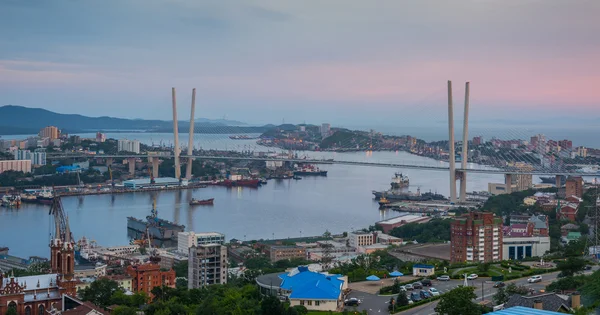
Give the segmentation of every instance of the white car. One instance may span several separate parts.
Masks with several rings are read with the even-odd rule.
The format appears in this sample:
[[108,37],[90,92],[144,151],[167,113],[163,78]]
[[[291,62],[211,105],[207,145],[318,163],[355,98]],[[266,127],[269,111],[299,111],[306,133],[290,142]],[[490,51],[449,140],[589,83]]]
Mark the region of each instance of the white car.
[[540,275],[534,275],[527,279],[527,282],[530,283],[541,282],[542,280],[542,276]]
[[478,275],[476,274],[471,274],[467,276],[467,280],[474,280],[478,278]]
[[404,286],[400,286],[400,292],[407,292],[407,288]]
[[449,281],[450,279],[451,278],[447,275],[444,275],[437,277],[437,280],[440,281]]
[[434,296],[439,296],[440,294],[440,293],[437,289],[433,288],[429,288],[429,290],[428,290],[431,295]]

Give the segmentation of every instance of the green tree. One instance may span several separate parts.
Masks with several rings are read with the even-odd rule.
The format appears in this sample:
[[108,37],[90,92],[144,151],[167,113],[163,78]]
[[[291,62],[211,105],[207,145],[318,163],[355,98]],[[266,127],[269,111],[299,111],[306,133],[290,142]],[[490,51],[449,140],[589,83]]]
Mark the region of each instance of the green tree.
[[506,303],[510,297],[505,288],[501,287],[502,288],[499,288],[492,298],[495,304],[498,305]]
[[291,307],[297,311],[297,314],[302,315],[307,315],[308,313],[308,311],[306,307],[301,305],[297,305],[295,306]]
[[408,298],[405,292],[401,292],[398,296],[396,300],[397,305],[398,307],[405,306],[409,304]]
[[91,285],[87,288],[85,288],[80,291],[80,295],[83,301],[89,301],[101,307],[106,307],[110,305],[113,294],[119,289],[119,285],[117,282],[104,278],[103,279],[99,279],[91,283]]
[[5,314],[8,315],[18,315],[18,313],[17,313],[16,309],[17,308],[12,307],[8,308],[8,309]]
[[523,295],[525,295],[529,293],[529,289],[527,287],[523,286],[518,286],[514,283],[509,283],[505,288],[506,293],[510,296],[514,294]]
[[586,261],[581,258],[577,257],[569,257],[566,261],[562,261],[557,264],[557,268],[561,271],[561,276],[565,276],[567,277],[572,276],[576,273],[583,271],[585,267],[586,263]]
[[137,313],[137,309],[135,308],[130,307],[126,306],[119,306],[114,309],[113,310],[111,314],[116,315],[136,315]]
[[481,308],[475,303],[472,300],[478,296],[474,293],[475,287],[469,287],[461,286],[448,292],[441,297],[439,302],[435,309],[436,312],[445,315],[481,315]]
[[267,296],[262,300],[261,305],[261,309],[263,313],[263,314],[284,315],[284,308],[282,304],[279,300],[279,299],[274,296]]
[[182,261],[173,265],[173,269],[174,269],[176,273],[176,277],[187,277],[188,275],[188,261],[186,260],[187,261]]

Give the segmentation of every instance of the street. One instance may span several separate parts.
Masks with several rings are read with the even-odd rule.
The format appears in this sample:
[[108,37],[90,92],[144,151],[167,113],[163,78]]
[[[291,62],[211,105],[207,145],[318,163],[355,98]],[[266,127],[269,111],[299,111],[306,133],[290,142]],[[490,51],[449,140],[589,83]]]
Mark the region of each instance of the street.
[[[488,300],[495,294],[497,289],[492,287],[494,282],[489,281],[489,277],[482,279],[477,279],[473,281],[469,281],[469,285],[476,288],[475,292],[478,296],[477,301]],[[504,282],[507,284],[514,283],[518,286],[523,286],[534,289],[538,292],[557,279],[559,272],[552,272],[554,273],[542,274],[543,278],[541,282],[533,283],[528,283],[527,278],[523,278],[507,281]],[[405,315],[417,314],[432,315],[436,314],[434,310],[438,303],[438,301],[434,301],[434,302],[399,313]],[[433,281],[433,286],[442,293],[444,293],[464,283],[464,280],[451,280],[446,282],[440,281]],[[584,274],[590,274],[599,269],[595,265],[593,270],[584,272]],[[483,299],[482,296],[482,284],[483,286]]]

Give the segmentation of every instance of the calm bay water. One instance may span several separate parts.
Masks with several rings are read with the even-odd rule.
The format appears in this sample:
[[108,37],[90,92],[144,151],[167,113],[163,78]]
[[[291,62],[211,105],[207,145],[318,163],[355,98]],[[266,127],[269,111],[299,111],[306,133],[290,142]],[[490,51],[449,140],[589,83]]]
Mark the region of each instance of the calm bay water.
[[[305,177],[301,180],[272,180],[266,185],[257,189],[241,188],[210,187],[194,190],[168,191],[155,193],[147,192],[113,195],[100,195],[81,197],[64,197],[63,202],[75,239],[84,236],[97,241],[102,246],[124,245],[129,242],[126,225],[128,216],[143,218],[150,213],[154,193],[156,197],[159,216],[185,225],[187,230],[199,232],[204,231],[215,231],[225,233],[227,238],[248,239],[296,237],[321,234],[327,230],[336,233],[369,226],[377,221],[396,216],[395,211],[380,211],[370,191],[387,189],[395,171],[402,171],[410,177],[410,190],[432,191],[449,195],[449,181],[447,171],[416,170],[412,169],[400,170],[391,168],[336,165],[322,165],[329,172],[327,177]],[[24,205],[20,210],[0,209],[0,246],[9,246],[11,254],[25,257],[31,255],[48,256],[48,244],[52,221],[48,213],[49,207],[41,205]],[[332,153],[298,152],[315,157],[333,158],[338,160],[392,162],[416,165],[445,165],[445,163],[401,152],[372,152]],[[255,145],[253,140],[231,140],[225,135],[202,135],[203,141],[198,141],[206,148],[221,148],[233,146]],[[488,182],[503,182],[502,175],[478,174],[469,174],[467,191],[486,190]],[[150,140],[148,134],[109,134],[108,137],[138,139],[146,143]],[[193,197],[198,199],[215,198],[214,206],[189,206],[188,202]],[[166,134],[152,135],[165,141],[172,135]],[[269,150],[256,147],[252,150]]]

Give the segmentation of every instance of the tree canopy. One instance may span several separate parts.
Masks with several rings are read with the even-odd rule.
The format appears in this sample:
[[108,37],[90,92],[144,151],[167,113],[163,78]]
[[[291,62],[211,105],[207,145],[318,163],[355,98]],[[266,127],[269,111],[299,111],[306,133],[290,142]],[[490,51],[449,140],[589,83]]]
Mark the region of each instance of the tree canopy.
[[424,223],[410,223],[393,229],[390,233],[390,235],[408,240],[415,240],[420,243],[450,241],[450,227],[451,219],[432,219],[431,221]]
[[482,314],[481,308],[475,303],[471,301],[477,297],[474,292],[475,288],[468,286],[460,286],[446,293],[441,298],[434,310],[440,314],[447,315],[478,315]]

